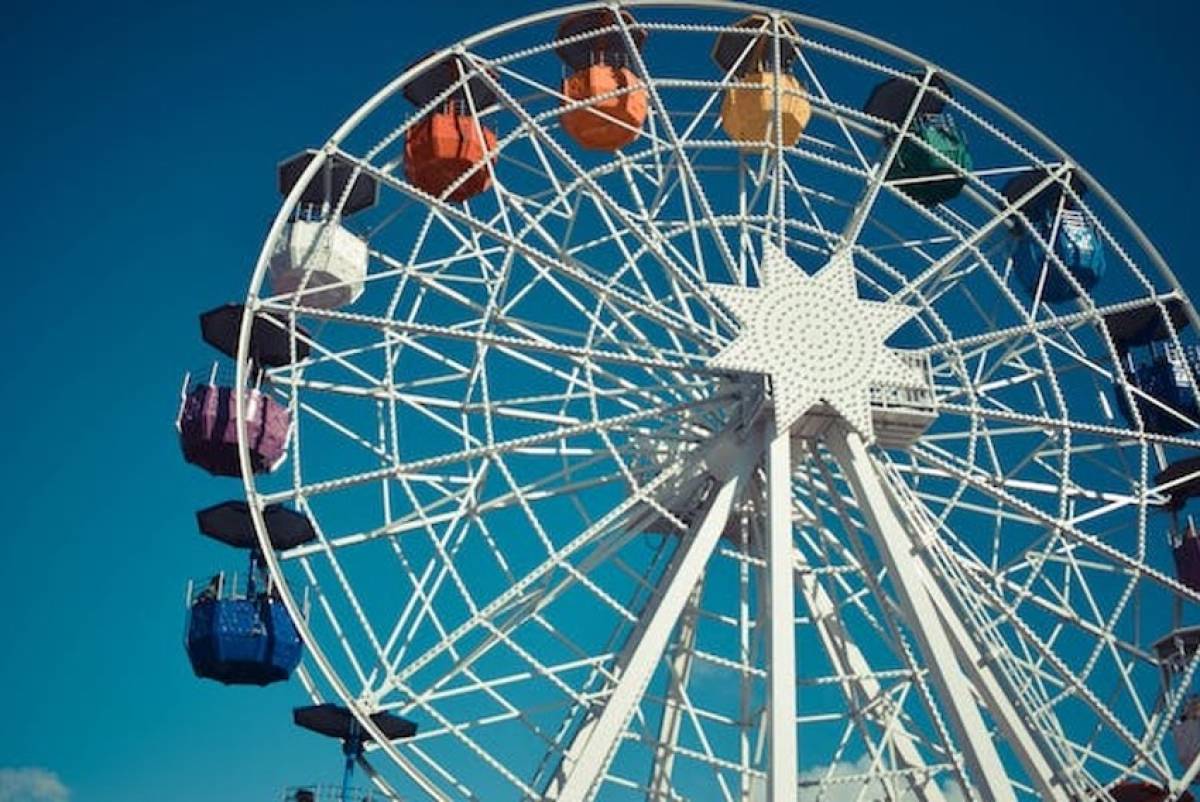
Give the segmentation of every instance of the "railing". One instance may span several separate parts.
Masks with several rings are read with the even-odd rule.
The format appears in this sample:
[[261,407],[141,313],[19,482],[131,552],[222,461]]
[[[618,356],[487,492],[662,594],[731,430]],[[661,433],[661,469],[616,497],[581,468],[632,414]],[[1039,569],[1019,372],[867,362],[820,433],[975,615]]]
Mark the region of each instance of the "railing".
[[1200,719],[1200,695],[1193,694],[1186,699],[1183,705],[1179,716],[1181,720],[1194,719]]
[[[179,428],[181,418],[189,395],[201,386],[213,386],[236,387],[236,367],[224,361],[218,360],[205,369],[186,372],[181,383],[179,405],[176,420],[176,428]],[[252,389],[248,404],[248,414],[251,418],[256,411],[259,394],[263,392],[264,376],[263,372],[253,372]]]
[[919,123],[933,127],[939,128],[950,133],[965,142],[965,137],[961,134],[953,117],[949,114],[945,112],[939,112],[935,113],[920,114],[918,119]]
[[[203,600],[242,600],[267,596],[278,598],[273,580],[269,577],[256,577],[251,588],[250,577],[245,574],[221,572],[206,578],[195,578],[188,581],[184,605],[189,609],[196,603]],[[310,607],[309,590],[306,586],[299,600],[303,615],[307,620]]]
[[340,786],[328,785],[314,785],[289,788],[283,793],[282,802],[388,802],[388,797],[368,790],[353,788],[344,789]]
[[1191,380],[1189,373],[1193,376],[1200,372],[1200,347],[1193,344],[1183,344],[1179,349],[1172,343],[1166,343],[1163,348],[1163,360],[1172,367],[1174,381],[1181,386],[1187,386]]
[[1081,211],[1073,209],[1063,209],[1060,214],[1060,226],[1070,226],[1079,229],[1090,228],[1087,218]]
[[923,386],[919,387],[883,384],[871,386],[870,399],[873,407],[885,409],[900,408],[933,412],[936,408],[936,397],[933,390],[933,383],[931,361],[927,354],[898,351],[893,352],[907,365],[922,377]]
[[185,601],[189,607],[194,603],[203,599],[216,600],[239,600],[268,591],[269,580],[255,580],[252,594],[249,578],[245,573],[223,571],[208,577],[189,579]]

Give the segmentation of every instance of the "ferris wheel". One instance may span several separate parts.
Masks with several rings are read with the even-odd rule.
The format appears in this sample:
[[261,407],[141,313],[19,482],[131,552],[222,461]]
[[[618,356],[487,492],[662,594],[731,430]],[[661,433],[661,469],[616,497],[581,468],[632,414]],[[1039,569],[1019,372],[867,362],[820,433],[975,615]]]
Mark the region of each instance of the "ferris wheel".
[[[201,513],[204,531],[251,554],[250,587],[215,580],[190,596],[189,654],[202,677],[265,684],[298,672],[314,704],[296,712],[296,723],[338,738],[383,795],[408,800],[923,800],[1187,800],[1200,768],[1200,541],[1186,509],[1200,489],[1197,312],[1143,233],[1079,164],[1009,109],[947,71],[881,41],[814,18],[737,3],[660,1],[577,5],[521,18],[420,58],[353,114],[324,145],[283,162],[278,173],[284,199],[242,303],[205,315],[205,337],[235,361],[236,376],[189,382],[179,420],[187,457],[216,474],[243,477],[246,498]],[[257,651],[221,651],[238,627],[253,629]]]

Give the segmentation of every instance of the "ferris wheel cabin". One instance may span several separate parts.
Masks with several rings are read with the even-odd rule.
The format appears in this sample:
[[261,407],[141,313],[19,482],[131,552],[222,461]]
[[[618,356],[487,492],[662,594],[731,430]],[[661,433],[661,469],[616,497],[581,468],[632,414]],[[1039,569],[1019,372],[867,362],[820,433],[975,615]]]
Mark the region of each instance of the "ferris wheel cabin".
[[1138,781],[1126,781],[1109,788],[1108,792],[1115,802],[1166,802],[1174,798],[1177,802],[1195,802],[1192,794],[1186,791],[1177,797],[1173,797],[1168,790],[1160,786],[1150,783]]
[[[342,784],[339,789],[320,785],[294,789],[286,799],[290,802],[359,802],[369,802],[372,798],[370,792],[364,794],[351,788],[355,764],[363,754],[365,745],[374,740],[372,734],[365,730],[352,712],[346,707],[330,703],[293,708],[293,721],[297,726],[340,741],[345,759]],[[412,738],[418,730],[417,724],[387,711],[370,714],[370,720],[388,742]]]
[[[296,294],[298,305],[327,309],[336,309],[351,304],[361,296],[368,267],[368,247],[366,242],[341,224],[342,219],[372,207],[378,202],[378,181],[337,155],[330,155],[301,193],[290,221],[278,239],[268,265],[273,291],[278,294]],[[318,151],[309,149],[283,162],[278,169],[279,193],[287,197]]]
[[1200,593],[1200,540],[1195,523],[1191,516],[1183,513],[1190,499],[1200,494],[1200,456],[1180,460],[1169,465],[1154,478],[1155,485],[1167,496],[1167,509],[1171,517],[1169,540],[1179,582]]
[[646,32],[636,26],[632,15],[625,11],[598,10],[580,12],[565,18],[556,32],[556,53],[572,72],[562,83],[563,105],[573,105],[578,102],[591,101],[585,105],[562,112],[560,120],[563,130],[584,149],[611,152],[626,146],[638,138],[648,113],[648,96],[634,69],[635,57],[622,31],[627,28],[634,48],[639,52],[646,38]]
[[[924,88],[921,74],[890,79],[875,86],[864,107],[864,113],[889,122],[901,130],[912,111],[912,119],[907,131],[899,130],[903,137],[886,177],[913,200],[926,206],[934,206],[951,200],[961,192],[966,180],[963,173],[972,169],[973,164],[965,136],[958,128],[952,115],[945,110],[945,98],[952,97],[952,89],[943,77],[933,72]],[[897,136],[889,130],[884,137],[885,146],[891,147]]]
[[[242,475],[237,448],[236,405],[236,391],[231,387],[218,385],[211,379],[205,382],[188,382],[178,420],[181,444],[185,459],[214,475],[236,477]],[[250,389],[247,394],[245,423],[251,450],[251,470],[256,474],[270,472],[276,468],[285,455],[290,419],[288,411],[275,400],[256,389]]]
[[256,590],[253,584],[239,585],[236,577],[220,573],[191,597],[188,615],[186,649],[194,672],[198,677],[215,680],[228,685],[250,685],[263,686],[287,680],[298,665],[303,653],[303,642],[283,603],[263,591]]
[[[1200,753],[1200,694],[1196,693],[1194,680],[1189,686],[1183,686],[1194,674],[1197,649],[1200,645],[1200,627],[1187,627],[1174,630],[1155,644],[1154,649],[1162,674],[1164,701],[1175,709],[1171,731],[1179,763],[1186,768]],[[1190,794],[1186,794],[1178,799],[1191,799]],[[1166,799],[1165,795],[1157,798]]]
[[[1098,232],[1059,181],[1050,179],[1046,170],[1036,169],[1021,173],[1008,181],[1002,191],[1009,204],[1022,210],[1030,225],[1018,219],[1013,228],[1015,239],[1012,252],[1013,272],[1026,293],[1047,303],[1059,303],[1072,300],[1096,286],[1103,277],[1106,269],[1106,257]],[[1069,180],[1075,195],[1081,196],[1087,191],[1082,181],[1072,175]]]
[[1168,299],[1161,307],[1157,304],[1109,314],[1104,319],[1121,361],[1120,369],[1129,391],[1119,384],[1114,388],[1118,407],[1128,422],[1136,428],[1139,424],[1133,412],[1134,406],[1147,432],[1176,435],[1196,430],[1200,421],[1200,400],[1197,395],[1197,371],[1200,367],[1200,346],[1175,340],[1191,325],[1183,303],[1177,299]]
[[[725,91],[720,113],[722,127],[731,140],[745,144],[744,151],[760,151],[775,144],[775,123],[777,112],[780,120],[779,141],[786,147],[794,147],[800,139],[811,117],[812,110],[804,86],[790,71],[798,55],[798,34],[793,24],[785,19],[779,20],[779,39],[775,39],[775,22],[767,15],[753,14],[740,20],[732,26],[740,30],[722,32],[716,37],[711,56],[728,80],[732,79],[738,83]],[[779,69],[775,70],[777,49]]]
[[407,132],[405,143],[405,173],[409,181],[420,190],[451,202],[465,201],[485,191],[492,182],[491,154],[496,148],[496,135],[480,119],[481,112],[495,103],[496,95],[485,80],[478,76],[467,79],[471,68],[458,56],[449,56],[411,81],[404,89],[404,96],[418,109],[433,108]]
[[[177,423],[182,451],[186,460],[218,476],[240,477],[236,417],[237,392],[231,384],[218,383],[218,370],[215,365],[206,380],[186,379]],[[273,471],[285,456],[291,421],[289,411],[260,387],[250,387],[246,392],[245,423],[250,449],[251,470],[257,474]],[[255,316],[251,333],[250,350],[253,371],[261,379],[262,366],[281,366],[291,361],[291,346],[286,323],[272,316],[261,313]],[[229,357],[235,356],[243,313],[242,305],[228,304],[201,314],[200,319],[202,335],[205,341]],[[299,359],[308,356],[308,346],[297,345]]]
[[[290,616],[266,574],[249,507],[245,502],[229,501],[199,511],[196,516],[200,532],[224,544],[249,553],[249,568],[243,580],[239,581],[238,575],[216,574],[199,590],[194,583],[189,587],[186,650],[196,676],[231,685],[265,685],[287,680],[298,665],[303,653],[303,642]],[[273,549],[285,550],[310,542],[316,537],[311,521],[305,515],[278,504],[263,509],[263,517]]]

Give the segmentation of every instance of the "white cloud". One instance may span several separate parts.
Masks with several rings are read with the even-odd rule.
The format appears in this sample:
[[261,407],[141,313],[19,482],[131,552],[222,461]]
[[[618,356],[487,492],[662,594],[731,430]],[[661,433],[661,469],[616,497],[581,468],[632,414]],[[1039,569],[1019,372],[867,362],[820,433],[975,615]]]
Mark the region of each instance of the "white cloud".
[[[817,786],[802,787],[798,795],[798,802],[854,802],[877,802],[888,799],[883,789],[879,785],[869,786],[864,790],[861,782],[830,783],[822,793]],[[826,767],[815,768],[800,772],[800,783],[818,782],[828,777],[832,779],[847,775],[863,775],[869,771],[870,759],[865,756],[856,762],[840,762],[834,765],[832,772]],[[946,802],[965,802],[965,798],[956,784],[950,783],[941,788]],[[755,783],[751,788],[750,802],[764,802],[766,798],[765,783]],[[904,794],[899,798],[905,802],[914,798],[909,794]]]
[[0,768],[0,802],[67,802],[70,796],[69,790],[55,773],[47,769],[35,767],[15,767],[13,768]]

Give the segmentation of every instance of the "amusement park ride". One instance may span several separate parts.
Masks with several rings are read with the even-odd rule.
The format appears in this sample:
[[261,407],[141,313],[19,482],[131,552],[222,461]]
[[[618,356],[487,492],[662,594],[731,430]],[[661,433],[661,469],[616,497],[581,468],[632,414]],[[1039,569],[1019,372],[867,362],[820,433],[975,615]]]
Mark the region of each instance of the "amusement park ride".
[[[244,494],[196,513],[200,532],[248,556],[244,575],[221,573],[188,587],[187,653],[197,676],[232,685],[268,685],[297,675],[311,703],[293,710],[294,724],[342,743],[343,784],[289,789],[286,800],[591,800],[1187,800],[1200,772],[1200,540],[1187,506],[1200,492],[1197,314],[1159,254],[1107,193],[1051,141],[977,88],[888,44],[813,18],[748,5],[699,1],[584,4],[516,20],[421,58],[359,109],[326,143],[278,166],[281,206],[243,300],[200,315],[202,338],[232,363],[186,381],[177,423],[185,460],[216,476],[241,478]],[[371,790],[350,788],[359,769]]]

